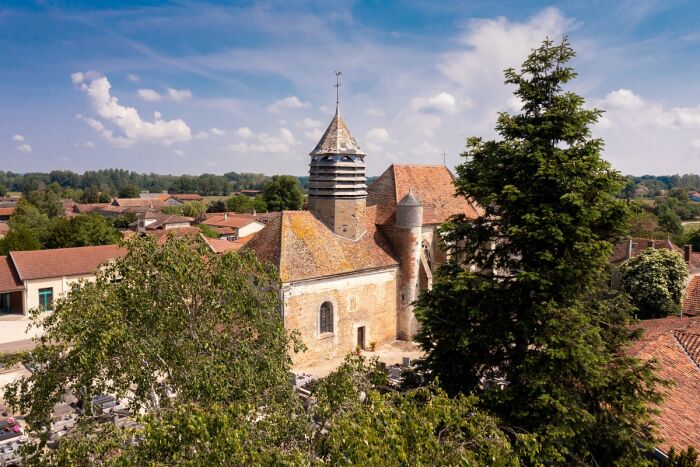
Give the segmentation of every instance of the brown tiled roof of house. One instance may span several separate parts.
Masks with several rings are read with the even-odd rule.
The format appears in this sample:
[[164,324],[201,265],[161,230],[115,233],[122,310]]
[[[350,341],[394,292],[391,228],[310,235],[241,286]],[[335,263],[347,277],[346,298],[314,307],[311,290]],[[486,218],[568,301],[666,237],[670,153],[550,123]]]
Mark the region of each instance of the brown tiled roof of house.
[[78,203],[72,208],[81,214],[90,213],[90,212],[111,206],[111,203],[94,203],[82,204]]
[[224,253],[230,251],[236,251],[240,249],[248,243],[256,235],[254,234],[241,238],[234,241],[223,239],[215,239],[204,237],[205,241],[207,242],[214,252],[219,253]]
[[24,289],[23,288],[23,283],[19,278],[11,261],[8,256],[0,256],[0,292],[10,292]]
[[152,230],[167,226],[168,224],[185,223],[191,224],[195,218],[176,215],[165,214],[161,213],[149,212],[144,215],[146,219],[154,219],[155,221],[145,226],[147,229]]
[[215,227],[229,227],[238,228],[243,227],[257,221],[255,218],[248,215],[241,215],[233,213],[218,213],[207,215],[207,218],[201,223]]
[[[626,238],[617,243],[614,247],[611,263],[618,265],[622,263],[631,257],[636,257],[648,248],[663,249],[677,252],[684,258],[684,249],[667,239]],[[695,252],[691,252],[689,266],[690,271],[700,270],[700,253]],[[629,249],[629,241],[632,240],[631,256]]]
[[374,224],[375,208],[367,207],[368,230],[356,241],[336,235],[308,211],[286,211],[256,234],[245,247],[254,250],[260,259],[272,262],[278,269],[282,282],[286,283],[295,281],[397,266],[397,261],[388,241]]
[[661,413],[656,417],[663,440],[660,449],[667,453],[670,448],[684,449],[689,446],[700,447],[700,367],[697,363],[700,359],[700,317],[687,318],[669,317],[667,318],[644,321],[633,327],[642,328],[645,332],[641,339],[633,344],[630,349],[631,354],[643,359],[655,359],[659,366],[658,375],[674,383],[672,387],[664,389],[665,399],[659,408]]
[[686,287],[684,299],[682,305],[683,314],[700,315],[700,276],[693,276]]
[[201,201],[204,199],[201,195],[194,193],[184,193],[180,194],[172,194],[168,196],[174,198],[176,199],[185,202],[190,201]]
[[11,216],[15,211],[15,207],[0,207],[0,216]]
[[0,236],[4,236],[8,234],[10,229],[8,224],[4,222],[0,222]]
[[115,198],[111,204],[115,206],[128,207],[142,207],[157,208],[161,208],[167,205],[166,200],[158,198]]
[[457,214],[464,214],[472,220],[482,214],[482,210],[473,201],[469,201],[461,197],[455,197],[454,177],[447,167],[435,165],[405,165],[393,164],[367,189],[368,195],[367,202],[368,206],[377,206],[377,224],[382,225],[393,224],[396,205],[410,190],[423,205],[423,224],[441,224],[451,216]]
[[9,254],[21,280],[30,280],[53,277],[73,276],[91,274],[102,264],[120,257],[126,254],[126,249],[113,245],[106,245],[102,246],[94,246],[56,249],[29,251],[14,251]]

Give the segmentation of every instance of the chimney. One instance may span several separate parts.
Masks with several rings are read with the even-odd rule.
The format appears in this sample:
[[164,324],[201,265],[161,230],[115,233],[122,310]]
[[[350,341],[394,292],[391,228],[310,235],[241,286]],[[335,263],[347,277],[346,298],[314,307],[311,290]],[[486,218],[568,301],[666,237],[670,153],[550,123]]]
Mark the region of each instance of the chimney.
[[228,212],[224,212],[224,220],[227,220],[228,218]]
[[252,211],[252,215],[255,216],[257,215],[256,210],[257,209],[253,209]]
[[692,253],[692,245],[685,245],[684,248],[684,259],[687,265],[688,263],[689,265],[691,257]]
[[626,259],[630,259],[632,257],[633,247],[633,241],[630,237],[630,239],[628,239],[626,257]]

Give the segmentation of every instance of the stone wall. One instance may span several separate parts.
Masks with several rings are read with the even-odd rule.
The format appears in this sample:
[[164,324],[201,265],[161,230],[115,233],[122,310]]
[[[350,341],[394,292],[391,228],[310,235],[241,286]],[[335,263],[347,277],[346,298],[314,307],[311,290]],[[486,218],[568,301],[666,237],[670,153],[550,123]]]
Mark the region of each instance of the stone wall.
[[[306,352],[292,355],[295,366],[311,365],[343,357],[355,349],[357,342],[358,328],[364,326],[365,344],[368,348],[373,341],[378,344],[396,340],[397,318],[397,267],[378,271],[361,273],[325,279],[305,281],[291,285],[283,285],[282,292],[284,320],[286,329],[296,329],[300,332],[302,340],[307,348]],[[333,333],[320,334],[320,306],[327,301],[333,305]]]
[[309,210],[332,231],[336,234],[348,238],[356,239],[366,231],[366,198],[323,198],[309,197]]

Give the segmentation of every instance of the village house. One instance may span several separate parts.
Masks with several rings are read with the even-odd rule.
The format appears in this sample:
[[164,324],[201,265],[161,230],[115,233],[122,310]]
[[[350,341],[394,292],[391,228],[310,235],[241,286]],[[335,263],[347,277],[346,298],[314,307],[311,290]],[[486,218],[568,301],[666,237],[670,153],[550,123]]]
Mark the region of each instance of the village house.
[[434,271],[447,258],[436,227],[453,214],[463,214],[472,219],[479,215],[480,208],[466,199],[454,197],[453,174],[444,166],[395,164],[388,168],[368,190],[366,184],[364,154],[336,109],[336,113],[324,134],[311,154],[308,211],[285,211],[265,226],[244,248],[254,250],[261,259],[272,262],[278,269],[282,283],[280,293],[285,327],[298,330],[308,351],[293,356],[296,365],[301,366],[341,358],[354,348],[364,348],[398,339],[411,340],[419,329],[411,306],[421,289],[430,287]]
[[676,245],[669,240],[634,238],[628,238],[616,244],[610,262],[613,268],[611,274],[611,287],[619,287],[619,269],[622,264],[631,258],[635,257],[648,248],[664,249],[675,252],[682,256],[687,265],[689,274],[685,284],[686,288],[685,295],[681,308],[683,314],[696,315],[700,315],[700,253],[692,251],[692,245],[686,245],[682,248]]
[[0,312],[28,314],[29,310],[39,307],[50,310],[53,301],[68,292],[72,283],[83,279],[88,280],[94,278],[94,273],[101,266],[126,254],[126,249],[113,245],[83,247],[27,251],[15,251],[6,256],[0,256]]
[[155,212],[146,212],[140,214],[137,216],[136,229],[139,232],[144,232],[148,230],[167,230],[192,226],[195,218]]
[[207,214],[201,224],[207,225],[213,228],[218,232],[221,239],[231,240],[235,240],[249,236],[263,229],[265,225],[262,221],[257,220],[255,216],[244,215],[233,213],[226,212],[222,213],[213,213]]

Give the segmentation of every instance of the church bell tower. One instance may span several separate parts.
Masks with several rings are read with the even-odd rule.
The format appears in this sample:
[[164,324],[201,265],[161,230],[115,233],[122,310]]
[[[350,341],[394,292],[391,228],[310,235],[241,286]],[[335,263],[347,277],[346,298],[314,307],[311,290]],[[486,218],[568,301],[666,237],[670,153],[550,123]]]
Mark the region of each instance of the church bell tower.
[[[353,240],[359,238],[366,230],[366,183],[364,158],[366,154],[362,151],[340,115],[339,93],[337,90],[336,109],[335,116],[311,154],[308,206],[310,212],[336,234]],[[336,90],[340,87],[340,72],[336,72],[337,79]]]

